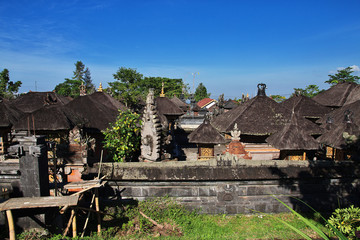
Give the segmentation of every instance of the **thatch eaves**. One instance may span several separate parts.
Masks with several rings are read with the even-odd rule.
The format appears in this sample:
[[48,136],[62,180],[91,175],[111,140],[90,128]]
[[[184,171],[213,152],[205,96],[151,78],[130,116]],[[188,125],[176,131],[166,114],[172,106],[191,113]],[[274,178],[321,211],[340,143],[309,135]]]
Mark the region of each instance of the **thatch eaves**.
[[86,123],[86,119],[83,118],[73,111],[65,106],[59,105],[49,105],[51,106],[46,106],[31,113],[25,114],[19,121],[14,124],[13,129],[16,130],[34,130],[35,126],[35,131],[39,130],[44,131],[50,131],[69,130],[77,126],[82,127]]
[[196,129],[190,134],[189,133],[188,138],[190,143],[205,144],[218,144],[225,143],[225,139],[210,123],[206,118],[203,123]]
[[230,99],[226,101],[224,105],[224,109],[232,109],[238,106],[239,106],[239,102]]
[[325,116],[318,120],[316,122],[320,124],[325,128],[329,120],[335,125],[342,124],[344,121],[344,117],[345,119],[346,112],[350,111],[351,115],[351,118],[354,123],[360,126],[360,100],[357,101],[343,106],[343,107],[336,109],[329,113],[325,115]]
[[23,113],[24,112],[22,112],[14,106],[11,106],[9,102],[5,100],[2,100],[0,103],[0,127],[5,128],[11,127],[13,125],[22,117]]
[[295,95],[290,98],[280,103],[280,105],[281,105],[291,110],[293,109],[295,113],[296,113],[301,116],[308,118],[319,118],[323,117],[327,113],[331,112],[331,108],[322,105],[310,98],[302,95]]
[[54,105],[64,105],[71,101],[69,98],[61,96],[54,92],[29,92],[11,101],[11,105],[14,106],[24,113],[28,113],[33,112],[45,106]]
[[315,150],[319,149],[319,143],[307,132],[303,130],[307,127],[302,120],[302,117],[295,114],[293,114],[291,122],[286,124],[281,130],[273,134],[265,140],[274,147],[281,150]]
[[[345,149],[349,147],[353,144],[359,144],[360,134],[360,126],[354,123],[343,123],[337,125],[331,124],[331,125],[327,131],[317,139],[318,142],[325,145],[333,147],[337,149]],[[353,139],[353,141],[349,141],[349,139]]]
[[360,100],[360,86],[358,83],[357,86],[354,88],[352,90],[349,94],[345,103],[344,102],[344,106],[355,102]]
[[312,98],[317,102],[325,106],[332,107],[340,107],[344,105],[347,101],[350,94],[358,85],[355,83],[346,82],[344,83],[340,83],[336,85],[333,86],[327,90],[320,93],[314,97]]
[[290,110],[280,105],[276,102],[270,98],[266,96],[257,96],[246,102],[241,104],[237,107],[216,117],[212,122],[213,126],[220,132],[230,132],[234,127],[235,123],[237,123],[238,127],[242,134],[255,135],[268,135],[276,132],[282,129],[283,126],[290,121],[291,114]]

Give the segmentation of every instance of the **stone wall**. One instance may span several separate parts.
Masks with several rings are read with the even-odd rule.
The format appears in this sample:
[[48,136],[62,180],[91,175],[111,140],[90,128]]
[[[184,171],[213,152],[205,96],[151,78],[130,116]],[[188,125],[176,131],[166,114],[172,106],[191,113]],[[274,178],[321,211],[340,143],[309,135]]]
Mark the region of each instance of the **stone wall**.
[[[132,198],[140,200],[144,200],[149,198],[166,196],[173,197],[178,201],[191,209],[198,208],[204,213],[219,214],[226,213],[230,214],[243,213],[250,213],[254,210],[267,213],[286,211],[286,208],[270,195],[274,195],[295,209],[306,210],[300,202],[291,197],[295,197],[306,202],[319,211],[330,211],[336,208],[340,202],[341,206],[358,203],[360,194],[359,165],[349,162],[335,163],[331,162],[283,161],[233,161],[226,163],[211,160],[202,162],[137,163],[107,163],[102,165],[102,173],[109,182],[109,186],[121,193],[122,198]],[[88,172],[97,172],[97,165]]]

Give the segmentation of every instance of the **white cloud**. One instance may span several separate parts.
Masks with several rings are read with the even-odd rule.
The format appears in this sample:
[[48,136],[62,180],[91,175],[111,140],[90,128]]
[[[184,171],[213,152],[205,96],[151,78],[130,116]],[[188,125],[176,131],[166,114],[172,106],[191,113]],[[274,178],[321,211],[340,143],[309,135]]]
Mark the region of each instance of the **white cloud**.
[[356,72],[360,71],[360,70],[359,66],[355,65],[353,65],[349,67],[353,70],[352,71]]

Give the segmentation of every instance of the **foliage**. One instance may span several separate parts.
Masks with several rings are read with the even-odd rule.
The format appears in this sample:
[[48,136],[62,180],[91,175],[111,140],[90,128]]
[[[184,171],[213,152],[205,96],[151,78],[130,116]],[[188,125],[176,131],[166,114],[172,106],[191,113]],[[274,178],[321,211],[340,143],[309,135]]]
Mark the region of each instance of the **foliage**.
[[270,95],[270,98],[279,103],[285,100],[286,98],[286,97],[279,95]]
[[15,95],[18,91],[22,83],[21,81],[16,81],[15,83],[11,81],[10,80],[9,73],[8,69],[4,69],[1,73],[0,71],[0,97],[10,99],[14,97],[14,93]]
[[[360,208],[356,207],[356,209],[353,205],[348,208],[339,208],[335,210],[332,214],[332,215],[328,220],[328,222],[350,239],[356,239],[355,233],[356,231],[360,231]],[[330,230],[332,230],[331,227]]]
[[211,94],[212,93],[207,93],[207,89],[203,83],[200,83],[196,89],[195,92],[194,97],[196,102],[197,102],[205,98],[208,98]]
[[141,121],[139,115],[128,110],[126,111],[120,111],[116,121],[110,124],[110,127],[103,131],[104,137],[104,148],[108,149],[112,155],[114,161],[117,162],[131,161],[134,157],[134,154],[139,150],[140,144],[140,131]]
[[159,96],[162,88],[162,83],[164,83],[164,90],[167,96],[171,97],[175,95],[180,96],[183,90],[184,85],[185,94],[187,94],[187,86],[183,83],[182,79],[174,79],[159,77],[145,77],[134,69],[122,67],[113,75],[116,81],[108,83],[111,91],[112,95],[121,101],[125,103],[125,105],[131,108],[136,108],[137,103],[141,99],[145,99],[150,88],[153,88],[155,96]]
[[73,72],[74,76],[70,79],[66,77],[64,82],[57,85],[56,86],[54,90],[57,93],[64,96],[69,96],[74,98],[79,96],[80,94],[80,87],[82,83],[84,83],[87,93],[91,93],[95,91],[95,88],[93,83],[92,83],[90,71],[81,61],[77,61],[75,64],[75,71]]
[[347,68],[339,70],[338,70],[336,74],[332,75],[327,75],[330,77],[329,80],[325,81],[325,83],[328,83],[332,85],[332,86],[337,84],[339,83],[350,82],[359,83],[359,81],[360,77],[352,75],[353,72],[352,67],[347,67]]
[[293,92],[292,96],[295,94],[299,94],[304,96],[309,97],[311,98],[315,96],[325,90],[321,90],[320,91],[319,86],[315,85],[307,85],[305,89],[299,88],[294,88],[294,94]]
[[142,92],[141,86],[143,75],[137,72],[136,69],[127,68],[121,67],[113,76],[116,81],[108,83],[113,96],[124,102],[127,107],[132,107],[137,103],[138,99]]

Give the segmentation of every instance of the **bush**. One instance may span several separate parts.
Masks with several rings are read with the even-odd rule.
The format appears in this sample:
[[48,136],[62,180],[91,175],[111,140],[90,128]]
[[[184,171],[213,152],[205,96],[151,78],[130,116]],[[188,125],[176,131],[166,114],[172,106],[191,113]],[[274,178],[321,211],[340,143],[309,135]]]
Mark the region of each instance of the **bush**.
[[119,111],[119,114],[115,123],[110,124],[110,127],[103,131],[104,137],[104,147],[109,150],[112,155],[114,162],[120,162],[129,161],[133,160],[135,154],[140,148],[140,131],[141,121],[139,115],[128,110],[126,111]]
[[[360,208],[356,207],[356,209],[353,205],[348,208],[339,208],[335,210],[332,214],[332,215],[328,220],[328,222],[350,239],[356,239],[356,234],[355,236],[356,231],[360,231]],[[330,228],[330,230],[332,230],[329,226],[329,225],[326,226]]]

